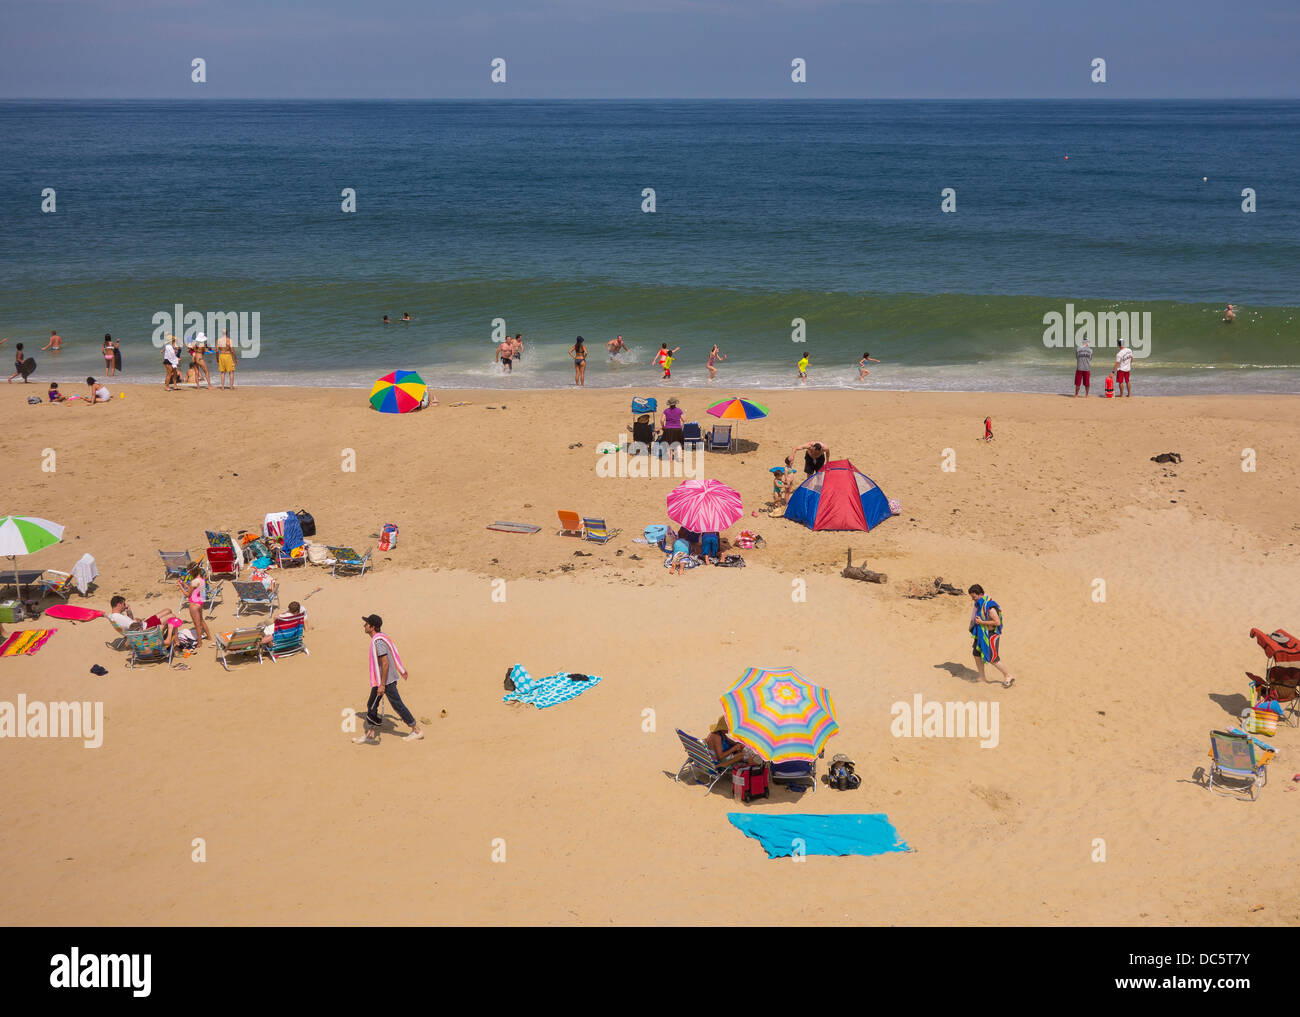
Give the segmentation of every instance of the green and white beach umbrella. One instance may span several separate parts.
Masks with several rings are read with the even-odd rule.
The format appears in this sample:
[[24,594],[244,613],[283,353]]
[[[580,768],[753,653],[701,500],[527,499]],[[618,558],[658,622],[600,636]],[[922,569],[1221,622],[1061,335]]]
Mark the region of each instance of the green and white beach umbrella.
[[64,529],[62,525],[37,517],[5,516],[0,518],[0,555],[9,557],[13,563],[15,583],[17,582],[17,556],[29,554],[61,542]]

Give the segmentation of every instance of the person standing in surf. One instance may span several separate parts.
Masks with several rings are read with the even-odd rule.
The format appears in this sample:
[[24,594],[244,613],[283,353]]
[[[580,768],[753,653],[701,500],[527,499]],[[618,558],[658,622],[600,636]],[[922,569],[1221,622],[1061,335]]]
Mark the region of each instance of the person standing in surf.
[[715,365],[717,361],[725,360],[726,356],[720,352],[718,345],[714,344],[708,356],[706,366],[709,373],[709,381],[716,379],[717,369]]
[[578,336],[573,347],[569,350],[569,354],[573,360],[575,371],[575,384],[581,387],[585,387],[585,367],[587,352],[582,336]]
[[114,376],[115,368],[114,346],[112,338],[110,334],[106,333],[103,340],[102,348],[102,352],[105,362],[105,372],[110,377]]
[[217,366],[219,371],[222,390],[226,389],[227,376],[229,378],[231,391],[235,386],[235,372],[238,363],[233,341],[229,335],[227,327],[217,342]]
[[620,352],[628,351],[628,347],[620,334],[617,338],[606,343],[607,351],[612,361]]
[[1076,367],[1074,383],[1075,389],[1074,397],[1078,398],[1080,385],[1084,388],[1084,397],[1088,398],[1090,386],[1090,369],[1091,361],[1094,351],[1085,337],[1076,348]]
[[61,348],[63,339],[58,335],[56,331],[52,329],[50,339],[46,346],[42,347],[42,351],[49,350],[57,353]]

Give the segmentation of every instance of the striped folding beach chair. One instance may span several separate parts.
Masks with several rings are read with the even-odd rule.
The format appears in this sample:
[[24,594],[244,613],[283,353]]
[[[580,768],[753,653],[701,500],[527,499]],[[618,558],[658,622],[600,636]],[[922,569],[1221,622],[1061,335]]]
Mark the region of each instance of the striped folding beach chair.
[[677,728],[677,734],[688,757],[676,775],[675,780],[681,783],[684,774],[691,770],[697,783],[707,783],[706,793],[711,792],[714,786],[731,772],[735,764],[722,765],[707,744]]
[[582,522],[582,539],[602,544],[606,543],[618,534],[619,530],[610,530],[603,518],[583,517]]
[[62,599],[66,602],[76,587],[75,579],[71,574],[55,570],[47,569],[37,581],[36,585],[45,594]]
[[274,630],[271,643],[263,651],[275,661],[282,656],[287,656],[299,652],[309,655],[304,639],[305,626],[303,614],[298,614],[277,618],[274,623]]
[[214,633],[217,657],[225,670],[229,671],[229,657],[244,654],[257,654],[259,664],[261,659],[262,641],[264,634],[262,626],[234,630],[229,634]]

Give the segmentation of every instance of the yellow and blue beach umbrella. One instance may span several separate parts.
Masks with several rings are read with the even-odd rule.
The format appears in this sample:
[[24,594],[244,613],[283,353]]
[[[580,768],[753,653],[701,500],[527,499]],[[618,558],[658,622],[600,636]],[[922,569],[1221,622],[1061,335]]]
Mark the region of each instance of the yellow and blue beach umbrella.
[[378,411],[388,413],[403,413],[412,411],[418,407],[428,388],[417,372],[397,370],[377,380],[369,396],[369,402]]
[[775,763],[797,760],[812,761],[817,757],[830,737],[840,731],[829,691],[810,682],[791,668],[775,669],[749,668],[720,699],[731,737],[755,750],[761,757]]
[[710,405],[707,409],[707,413],[724,420],[752,420],[767,417],[770,411],[767,407],[759,403],[746,399],[733,397]]

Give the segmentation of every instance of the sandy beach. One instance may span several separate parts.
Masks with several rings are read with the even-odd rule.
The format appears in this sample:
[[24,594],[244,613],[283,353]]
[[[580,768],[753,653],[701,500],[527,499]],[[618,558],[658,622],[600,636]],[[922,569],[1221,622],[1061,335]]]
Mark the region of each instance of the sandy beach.
[[[179,603],[179,590],[163,582],[157,548],[203,550],[205,530],[257,529],[266,512],[307,509],[321,541],[371,549],[383,523],[400,526],[399,545],[359,579],[308,566],[281,576],[281,602],[305,601],[310,654],[223,671],[208,644],[183,669],[127,668],[106,620],[66,623],[35,656],[0,659],[3,698],[104,702],[103,746],[65,740],[0,738],[5,774],[0,864],[11,875],[0,921],[20,925],[427,923],[432,924],[1285,924],[1300,921],[1300,892],[1286,880],[1259,878],[1300,831],[1300,732],[1280,728],[1268,784],[1257,803],[1228,801],[1199,785],[1212,729],[1233,725],[1264,658],[1248,630],[1300,629],[1300,556],[1292,452],[1300,445],[1299,396],[1228,396],[1117,400],[974,393],[672,391],[652,384],[655,396],[678,395],[690,421],[717,397],[749,394],[771,407],[770,418],[740,425],[741,450],[705,456],[705,471],[743,494],[747,526],[766,538],[741,569],[699,568],[673,578],[657,552],[633,541],[647,524],[667,522],[664,500],[678,478],[599,477],[597,445],[625,436],[632,391],[438,391],[439,407],[399,417],[372,412],[361,390],[264,388],[168,393],[157,385],[115,386],[108,406],[27,406],[36,384],[0,390],[7,512],[63,523],[64,541],[17,564],[66,570],[86,551],[98,560],[98,586],[70,602],[103,610],[119,592],[142,614]],[[674,728],[703,734],[720,713],[718,695],[748,667],[789,665],[834,693],[841,730],[826,750],[856,759],[862,788],[800,796],[785,790],[747,806],[671,779],[684,759]],[[902,510],[870,533],[825,533],[761,514],[773,467],[796,445],[815,438],[868,474]],[[725,815],[727,812],[886,812],[912,853],[770,860]],[[424,741],[353,745],[343,719],[368,693],[363,614],[381,614],[411,673],[401,692],[427,731]],[[1019,680],[1013,689],[974,681],[965,597],[905,598],[905,585],[938,577],[963,589],[979,582],[1005,609],[1004,657]],[[923,700],[999,703],[999,741],[892,736],[891,707]],[[501,703],[503,674],[516,662],[538,677],[565,669],[603,676],[600,686],[545,711]],[[556,535],[558,508],[603,517],[622,532],[604,546]],[[877,586],[841,578],[847,551],[890,581]],[[540,524],[535,535],[486,531],[493,519]],[[230,592],[211,627],[235,628]],[[1161,452],[1181,453],[1176,466],[1151,462]]]

